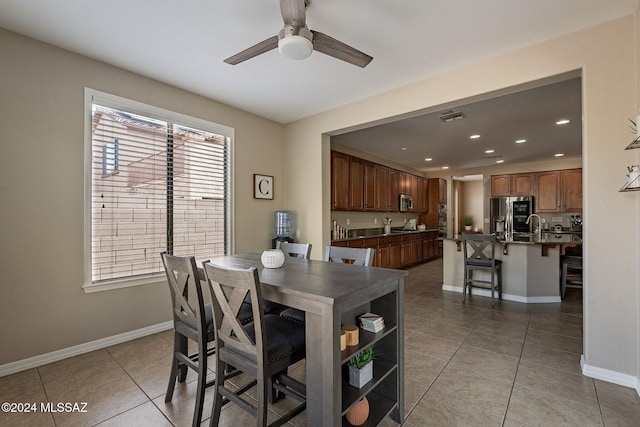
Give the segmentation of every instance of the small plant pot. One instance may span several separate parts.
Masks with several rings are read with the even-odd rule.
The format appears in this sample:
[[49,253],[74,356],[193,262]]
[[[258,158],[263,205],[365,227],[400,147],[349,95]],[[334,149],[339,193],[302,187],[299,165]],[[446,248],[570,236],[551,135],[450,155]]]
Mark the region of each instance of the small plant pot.
[[361,388],[373,379],[373,362],[370,362],[362,368],[358,369],[350,365],[349,366],[349,384],[357,388]]
[[466,224],[464,227],[465,231],[472,231],[472,225],[467,226]]

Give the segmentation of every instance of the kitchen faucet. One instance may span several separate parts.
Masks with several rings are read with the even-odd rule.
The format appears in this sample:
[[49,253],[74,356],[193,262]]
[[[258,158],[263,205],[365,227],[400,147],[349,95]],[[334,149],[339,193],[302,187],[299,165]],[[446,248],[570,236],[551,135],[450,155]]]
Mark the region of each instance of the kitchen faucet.
[[532,214],[530,215],[529,215],[525,223],[529,225],[530,225],[530,231],[531,231],[533,223],[530,224],[532,217],[536,217],[538,218],[538,222],[537,237],[540,238],[541,236],[541,219],[539,215],[537,214]]

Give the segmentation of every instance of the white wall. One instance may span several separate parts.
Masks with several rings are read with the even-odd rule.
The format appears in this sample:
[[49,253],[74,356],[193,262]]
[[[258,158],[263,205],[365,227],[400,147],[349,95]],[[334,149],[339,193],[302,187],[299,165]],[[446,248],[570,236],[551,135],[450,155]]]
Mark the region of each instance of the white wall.
[[[236,250],[240,252],[258,251],[271,246],[273,211],[284,208],[283,143],[282,125],[126,71],[0,29],[0,51],[3,55],[0,83],[0,129],[0,268],[2,272],[0,306],[0,365],[168,321],[171,317],[169,293],[165,283],[87,294],[82,291],[83,278],[84,88],[87,87],[235,128],[234,198],[236,203],[234,219]],[[252,177],[254,173],[273,175],[275,182],[275,200],[253,200]]]
[[626,166],[637,161],[637,154],[624,150],[629,138],[627,119],[636,115],[638,98],[637,90],[635,17],[630,16],[507,54],[289,124],[285,128],[285,155],[289,167],[286,171],[290,183],[294,177],[304,176],[304,185],[286,186],[286,203],[300,207],[306,220],[300,224],[300,238],[320,247],[328,243],[330,224],[329,146],[327,135],[351,127],[438,106],[442,107],[460,100],[580,69],[583,77],[583,174],[586,261],[584,303],[584,353],[586,365],[637,378],[639,369],[638,316],[639,297],[638,292],[638,194],[617,192],[624,181]]

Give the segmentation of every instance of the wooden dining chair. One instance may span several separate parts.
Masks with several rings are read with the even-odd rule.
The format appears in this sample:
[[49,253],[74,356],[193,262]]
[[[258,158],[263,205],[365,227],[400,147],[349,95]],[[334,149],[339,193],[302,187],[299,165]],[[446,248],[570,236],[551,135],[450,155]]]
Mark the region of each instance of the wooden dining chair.
[[[479,287],[491,290],[491,305],[494,306],[494,291],[498,291],[498,298],[502,300],[502,261],[495,258],[496,236],[492,234],[490,235],[471,233],[462,233],[464,264],[464,280],[462,302],[466,300],[467,291],[471,296],[472,287]],[[483,271],[490,273],[490,280],[474,278],[473,271]]]
[[305,259],[309,259],[312,247],[312,244],[306,243],[293,243],[277,241],[276,248],[281,249],[283,253],[287,256],[301,258]]
[[[192,423],[193,427],[200,426],[203,408],[205,389],[214,384],[213,381],[207,382],[207,357],[215,353],[215,347],[207,344],[214,342],[213,317],[212,305],[204,300],[200,278],[194,257],[176,257],[165,252],[161,254],[171,296],[174,330],[174,346],[170,376],[165,397],[167,403],[172,400],[176,379],[181,383],[185,382],[188,368],[193,369],[197,374],[196,398]],[[194,341],[198,348],[197,352],[189,354],[188,349],[188,340]]]
[[373,262],[373,248],[355,248],[332,246],[326,246],[324,260],[330,262],[346,263],[355,265],[366,266],[371,266]]
[[[306,390],[305,385],[284,374],[289,366],[305,358],[305,327],[275,315],[265,314],[258,271],[255,267],[247,269],[235,269],[204,263],[204,273],[213,299],[214,331],[217,348],[215,355],[215,372],[226,372],[229,365],[255,379],[237,389],[226,387],[224,375],[217,375],[214,387],[214,403],[209,426],[218,426],[222,406],[227,400],[256,416],[256,426],[267,426],[267,413],[269,390],[271,386],[300,403],[269,425],[276,427],[288,422],[306,408]],[[254,319],[250,324],[242,325],[236,318],[247,294],[250,296]],[[244,392],[257,385],[257,406],[243,398]]]

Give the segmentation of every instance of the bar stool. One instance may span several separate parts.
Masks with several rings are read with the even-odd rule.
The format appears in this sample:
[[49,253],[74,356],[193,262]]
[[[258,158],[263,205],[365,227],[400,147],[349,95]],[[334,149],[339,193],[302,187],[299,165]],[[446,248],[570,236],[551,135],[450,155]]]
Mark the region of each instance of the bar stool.
[[[462,300],[465,301],[467,292],[471,295],[472,287],[479,287],[491,290],[491,305],[494,306],[494,290],[498,290],[498,298],[502,300],[502,261],[495,258],[496,235],[472,234],[463,233],[464,275],[463,295]],[[473,272],[477,270],[490,273],[490,280],[479,279],[473,278]],[[473,251],[470,255],[468,248]],[[484,251],[488,250],[489,254]]]
[[571,256],[563,256],[562,259],[561,288],[561,296],[563,300],[565,298],[566,288],[583,288],[583,282],[582,272],[583,268],[583,261],[581,256],[569,255]]

